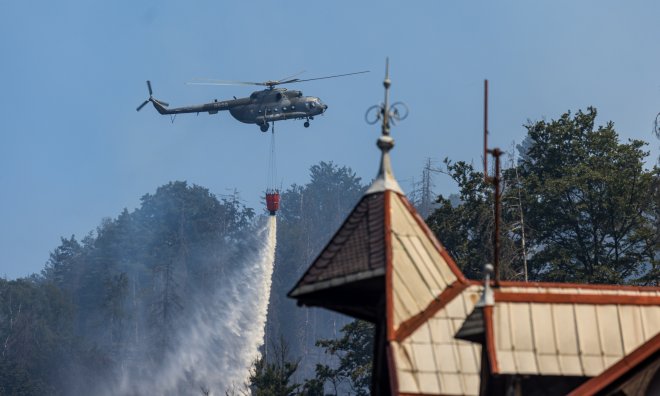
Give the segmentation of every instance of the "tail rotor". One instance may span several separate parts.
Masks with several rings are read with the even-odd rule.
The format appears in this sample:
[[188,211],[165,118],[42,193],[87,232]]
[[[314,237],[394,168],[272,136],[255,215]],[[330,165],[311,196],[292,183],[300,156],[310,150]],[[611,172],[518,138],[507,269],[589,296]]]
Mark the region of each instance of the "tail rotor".
[[150,81],[148,79],[146,82],[148,89],[149,94],[149,98],[142,103],[142,104],[137,107],[136,111],[140,111],[144,106],[151,102],[157,103],[165,107],[169,106],[169,104],[165,102],[157,100],[158,99],[153,98],[153,93]]

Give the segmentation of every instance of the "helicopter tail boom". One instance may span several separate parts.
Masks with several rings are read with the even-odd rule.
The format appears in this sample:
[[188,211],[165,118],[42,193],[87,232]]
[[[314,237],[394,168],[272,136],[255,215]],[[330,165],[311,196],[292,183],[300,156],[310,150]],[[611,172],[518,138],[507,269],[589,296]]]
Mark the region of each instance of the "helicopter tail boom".
[[149,94],[149,98],[142,103],[136,110],[139,111],[147,104],[151,102],[156,110],[161,114],[168,115],[186,113],[203,113],[216,114],[220,111],[229,110],[233,107],[249,103],[249,98],[221,101],[216,100],[212,102],[198,105],[189,106],[174,108],[170,108],[168,103],[153,97],[153,93],[150,81],[147,81],[147,83]]

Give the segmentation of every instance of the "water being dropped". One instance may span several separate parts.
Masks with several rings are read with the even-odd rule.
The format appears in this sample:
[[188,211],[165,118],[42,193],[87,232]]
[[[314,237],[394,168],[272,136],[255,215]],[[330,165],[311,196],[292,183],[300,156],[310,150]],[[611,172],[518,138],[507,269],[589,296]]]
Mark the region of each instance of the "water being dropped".
[[245,390],[253,362],[259,358],[259,347],[264,343],[264,334],[271,286],[276,244],[276,217],[269,216],[252,240],[253,248],[241,255],[241,264],[236,272],[220,284],[208,300],[197,306],[188,323],[183,325],[177,336],[175,346],[161,362],[154,362],[152,369],[126,373],[112,394],[132,395],[137,394],[182,395],[224,395],[227,390]]

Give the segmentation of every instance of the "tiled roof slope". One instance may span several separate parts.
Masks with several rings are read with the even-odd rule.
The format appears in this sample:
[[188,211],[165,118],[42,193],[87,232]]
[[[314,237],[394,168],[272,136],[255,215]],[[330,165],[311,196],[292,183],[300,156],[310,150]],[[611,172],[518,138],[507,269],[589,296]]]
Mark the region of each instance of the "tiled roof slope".
[[404,196],[392,193],[390,205],[392,258],[386,293],[392,295],[387,313],[390,324],[388,335],[393,356],[391,374],[394,378],[396,394],[433,395],[475,395],[479,394],[480,345],[455,339],[454,334],[474,307],[483,286],[477,284],[469,284],[447,252]]
[[[529,378],[585,378],[598,376],[614,367],[625,365],[628,359],[660,334],[660,287],[646,287],[549,283],[504,282],[483,293],[491,296],[488,303],[475,308],[457,336],[481,344],[485,351],[487,373],[495,378],[508,375]],[[482,376],[481,381],[491,381]]]
[[495,304],[492,309],[492,321],[486,321],[485,325],[491,328],[493,349],[488,351],[492,364],[491,370],[499,374],[561,375],[576,376],[596,376],[660,332],[660,288],[645,288],[579,285],[531,284],[506,282],[494,292]]
[[457,281],[459,272],[456,267],[454,274],[446,257],[441,254],[440,246],[433,236],[420,226],[424,222],[417,218],[417,214],[406,198],[397,194],[392,194],[390,207],[391,219],[392,275],[393,311],[393,328],[397,329],[407,320],[419,314],[429,306],[448,286]]
[[411,335],[400,341],[392,341],[399,392],[406,394],[431,395],[479,395],[481,349],[479,344],[455,339],[454,335],[460,328],[468,313],[472,311],[482,289],[480,285],[470,285],[416,329]]
[[364,196],[356,206],[330,241],[290,293],[292,297],[333,287],[354,281],[385,275],[385,220],[384,193],[377,193]]
[[660,333],[606,370],[598,376],[591,379],[572,391],[568,396],[583,396],[621,394],[629,395],[634,394],[656,395],[660,393],[660,383],[654,379],[660,372]]

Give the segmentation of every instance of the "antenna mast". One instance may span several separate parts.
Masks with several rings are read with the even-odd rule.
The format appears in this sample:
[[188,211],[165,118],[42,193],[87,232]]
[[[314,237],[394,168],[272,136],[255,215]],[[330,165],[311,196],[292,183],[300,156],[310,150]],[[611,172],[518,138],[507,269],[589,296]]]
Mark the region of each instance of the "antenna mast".
[[[499,263],[500,251],[500,219],[501,199],[500,182],[501,184],[500,169],[500,157],[503,153],[499,148],[489,149],[488,146],[488,79],[484,80],[484,181],[494,185],[494,223],[493,246],[494,283],[498,287],[500,279]],[[495,159],[495,174],[491,177],[488,176],[488,153]]]

